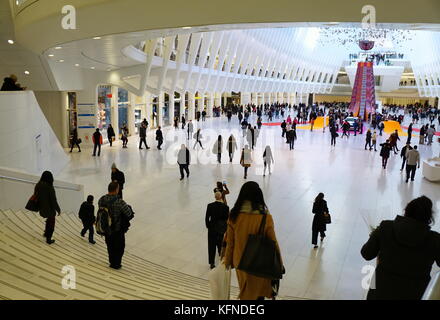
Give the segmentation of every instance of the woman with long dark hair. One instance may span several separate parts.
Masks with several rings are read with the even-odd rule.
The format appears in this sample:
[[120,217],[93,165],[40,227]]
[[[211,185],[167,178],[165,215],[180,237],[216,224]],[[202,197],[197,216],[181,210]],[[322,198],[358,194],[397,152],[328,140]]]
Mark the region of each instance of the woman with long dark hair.
[[440,234],[431,230],[430,225],[434,224],[433,213],[433,202],[424,195],[409,202],[404,211],[404,216],[397,216],[394,220],[384,221],[372,232],[368,241],[362,248],[361,253],[364,259],[368,261],[377,258],[375,289],[370,289],[367,300],[420,300],[424,293],[431,279],[430,275],[433,263],[436,262],[440,267]]
[[280,250],[276,239],[273,219],[267,208],[262,191],[256,182],[251,181],[244,184],[241,189],[237,200],[230,213],[227,230],[225,238],[224,262],[227,268],[236,268],[237,276],[240,290],[239,299],[244,300],[253,300],[273,297],[272,283],[271,279],[258,277],[237,269],[246,246],[249,235],[258,233],[264,215],[266,215],[266,222],[264,230],[265,236],[274,241],[281,258]]
[[324,200],[324,193],[319,193],[314,202],[312,212],[314,215],[312,226],[312,243],[315,249],[319,248],[318,247],[317,242],[318,236],[318,232],[321,237],[321,242],[323,242],[325,237],[326,237],[325,233],[326,229],[326,215],[329,211],[328,209],[326,200]]
[[39,181],[35,187],[34,193],[37,197],[40,209],[40,216],[46,219],[46,223],[44,235],[48,244],[51,244],[55,242],[52,238],[55,226],[55,221],[56,213],[60,214],[60,208],[57,201],[55,190],[53,185],[54,179],[52,173],[48,171],[44,171]]

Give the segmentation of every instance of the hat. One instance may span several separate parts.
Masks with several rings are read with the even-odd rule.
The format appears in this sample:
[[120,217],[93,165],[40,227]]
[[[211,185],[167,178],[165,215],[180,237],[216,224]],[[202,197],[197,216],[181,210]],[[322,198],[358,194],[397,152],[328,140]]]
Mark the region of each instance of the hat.
[[113,169],[117,169],[116,165],[114,162],[111,167]]

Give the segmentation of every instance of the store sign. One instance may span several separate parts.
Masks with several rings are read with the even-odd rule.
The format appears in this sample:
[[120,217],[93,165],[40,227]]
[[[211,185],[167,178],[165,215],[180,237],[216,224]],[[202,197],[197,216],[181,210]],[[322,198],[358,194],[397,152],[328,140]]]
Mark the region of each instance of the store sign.
[[96,118],[95,109],[96,109],[94,105],[85,105],[81,106],[78,106],[78,128],[81,129],[91,129],[96,127]]

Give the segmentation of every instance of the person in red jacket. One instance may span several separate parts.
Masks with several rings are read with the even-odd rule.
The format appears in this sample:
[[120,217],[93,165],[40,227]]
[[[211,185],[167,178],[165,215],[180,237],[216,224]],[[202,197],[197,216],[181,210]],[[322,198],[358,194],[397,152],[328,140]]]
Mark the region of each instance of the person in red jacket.
[[96,151],[98,148],[98,156],[100,156],[101,150],[101,146],[103,143],[103,139],[101,134],[98,128],[97,128],[95,133],[93,134],[92,138],[93,144],[94,142],[94,147],[93,156],[96,156]]

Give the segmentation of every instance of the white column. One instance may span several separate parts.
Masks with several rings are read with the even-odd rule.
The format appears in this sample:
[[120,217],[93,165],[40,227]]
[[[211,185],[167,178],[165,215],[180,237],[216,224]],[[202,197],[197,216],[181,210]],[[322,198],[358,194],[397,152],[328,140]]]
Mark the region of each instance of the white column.
[[222,102],[222,106],[226,106],[227,104],[227,93],[224,93],[223,96]]
[[164,103],[165,97],[164,92],[160,92],[159,96],[158,97],[158,104],[157,117],[158,115],[157,122],[157,126],[163,126],[163,113]]
[[215,101],[214,103],[216,107],[220,107],[221,105],[221,93],[215,93]]
[[118,98],[118,87],[112,85],[111,90],[112,95],[111,102],[111,123],[116,135],[115,140],[118,140],[120,131],[119,127]]
[[151,93],[147,92],[145,94],[145,111],[146,109],[145,117],[147,120],[149,124],[149,128],[151,128],[153,127],[152,110],[152,97]]
[[258,98],[257,93],[252,93],[251,96],[252,104],[257,105],[258,105]]
[[170,123],[172,126],[174,122],[175,112],[175,94],[173,90],[169,96],[169,115]]
[[186,101],[185,100],[185,92],[181,93],[180,94],[180,116],[179,123],[181,120],[182,116],[185,116]]
[[130,135],[135,135],[135,105],[136,99],[135,95],[129,92],[129,103],[127,107],[128,116],[127,117],[128,123],[128,127]]
[[69,128],[69,111],[68,96],[67,92],[62,92],[61,95],[61,111],[62,121],[61,126],[62,138],[61,145],[66,148],[69,147],[69,139],[70,135]]
[[194,120],[195,118],[195,94],[190,92],[188,94],[188,105],[189,103],[188,110],[188,120]]
[[142,122],[144,118],[148,120],[147,111],[146,103],[147,97],[146,93],[144,93],[142,97],[141,114],[141,116]]
[[199,94],[201,95],[199,102],[200,100],[200,104],[199,108],[200,107],[199,111],[202,112],[205,110],[205,94],[204,92]]
[[207,104],[208,108],[207,113],[209,117],[212,117],[213,115],[214,99],[214,94],[212,93],[208,93],[208,100]]

